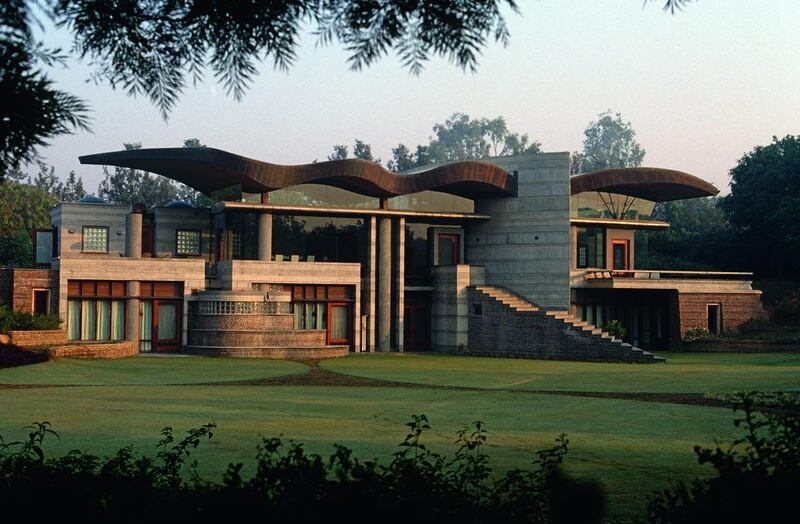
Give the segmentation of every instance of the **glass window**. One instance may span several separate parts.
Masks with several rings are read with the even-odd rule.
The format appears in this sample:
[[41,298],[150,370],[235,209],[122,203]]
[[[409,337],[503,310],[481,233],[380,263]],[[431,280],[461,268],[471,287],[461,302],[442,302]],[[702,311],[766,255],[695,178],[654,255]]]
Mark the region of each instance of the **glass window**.
[[68,304],[68,339],[75,341],[116,341],[125,339],[125,304],[123,300],[69,299]]
[[605,229],[598,227],[588,227],[586,228],[577,228],[577,243],[576,266],[579,268],[596,268],[603,269],[606,267],[605,260]]
[[35,264],[50,264],[53,257],[53,230],[40,230],[35,232]]
[[82,252],[100,252],[104,253],[108,252],[108,227],[100,226],[83,226]]
[[176,235],[176,255],[200,255],[200,237],[201,239],[200,231],[194,230],[177,230]]

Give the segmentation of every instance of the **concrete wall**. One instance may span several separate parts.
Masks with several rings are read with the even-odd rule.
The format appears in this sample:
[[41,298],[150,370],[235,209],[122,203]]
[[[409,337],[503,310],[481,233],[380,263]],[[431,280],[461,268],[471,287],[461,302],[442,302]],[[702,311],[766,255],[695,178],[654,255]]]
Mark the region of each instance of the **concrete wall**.
[[210,230],[210,223],[211,219],[210,210],[206,208],[157,208],[153,209],[155,228],[155,257],[171,257],[176,256],[176,231],[180,229],[191,230],[199,230],[201,234],[201,255],[208,259],[212,238]]
[[[76,203],[62,203],[53,208],[51,215],[53,225],[59,228],[58,234],[60,254],[61,258],[68,258],[83,257],[92,259],[121,257],[125,255],[126,229],[126,216],[130,210],[129,206],[123,206],[100,204]],[[108,226],[109,230],[108,245],[108,253],[82,253],[82,240],[83,226]]]
[[545,153],[492,158],[488,160],[509,172],[518,172],[518,197],[475,199],[475,212],[490,215],[492,220],[468,226],[466,233],[466,262],[471,265],[481,265],[486,267],[486,284],[507,288],[541,307],[565,310],[569,309],[570,235],[569,215],[570,211],[569,153]]
[[470,329],[468,314],[468,303],[467,288],[471,285],[482,285],[484,281],[484,268],[477,266],[462,265],[451,266],[439,266],[432,268],[433,282],[431,321],[431,349],[435,351],[450,352],[464,351],[467,347]]

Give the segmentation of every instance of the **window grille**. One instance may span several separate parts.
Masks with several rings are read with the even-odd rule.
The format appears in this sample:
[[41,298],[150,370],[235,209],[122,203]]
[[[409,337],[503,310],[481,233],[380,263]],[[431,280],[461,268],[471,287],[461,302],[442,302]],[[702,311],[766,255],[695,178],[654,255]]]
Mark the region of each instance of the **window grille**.
[[181,255],[200,255],[200,232],[195,230],[178,230],[176,236],[176,254]]
[[84,226],[83,230],[82,249],[85,252],[108,252],[108,227],[90,226]]

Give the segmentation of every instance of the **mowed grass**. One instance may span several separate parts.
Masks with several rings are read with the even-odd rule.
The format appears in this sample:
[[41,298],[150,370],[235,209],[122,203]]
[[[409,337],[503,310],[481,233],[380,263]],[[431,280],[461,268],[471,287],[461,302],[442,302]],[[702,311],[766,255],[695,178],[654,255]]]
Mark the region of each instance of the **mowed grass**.
[[[670,481],[707,474],[710,470],[699,467],[691,448],[697,444],[711,445],[714,438],[730,439],[734,433],[731,411],[724,409],[623,400],[598,399],[504,391],[464,391],[421,388],[288,386],[150,385],[127,386],[109,385],[22,389],[0,389],[0,433],[6,441],[24,438],[27,432],[20,428],[34,421],[50,421],[62,440],[49,439],[45,449],[56,455],[76,448],[105,456],[130,443],[141,453],[154,454],[161,427],[172,426],[178,433],[211,421],[218,425],[211,440],[203,442],[196,454],[203,477],[219,479],[226,463],[242,461],[250,473],[260,436],[278,436],[302,442],[310,452],[330,453],[335,442],[351,447],[358,458],[389,460],[406,433],[405,424],[412,414],[426,414],[433,428],[424,439],[435,451],[454,453],[456,431],[474,420],[483,420],[490,434],[486,451],[496,471],[528,467],[538,449],[549,447],[560,433],[567,433],[570,443],[565,465],[568,472],[580,478],[600,480],[608,491],[611,520],[627,521],[643,512],[649,492],[667,487]],[[184,365],[185,359],[169,359],[176,366]]]
[[529,390],[608,392],[690,393],[727,392],[746,390],[775,391],[800,391],[800,353],[764,353],[760,354],[724,353],[668,353],[666,363],[637,365],[449,356],[448,355],[394,354],[355,354],[345,358],[326,361],[321,364],[324,368],[335,372],[377,379],[433,385]]
[[253,359],[219,359],[199,357],[151,356],[138,357],[118,360],[93,360],[61,359],[28,366],[0,369],[0,384],[63,385],[164,385],[235,381],[277,377],[308,372],[307,366],[295,362]]

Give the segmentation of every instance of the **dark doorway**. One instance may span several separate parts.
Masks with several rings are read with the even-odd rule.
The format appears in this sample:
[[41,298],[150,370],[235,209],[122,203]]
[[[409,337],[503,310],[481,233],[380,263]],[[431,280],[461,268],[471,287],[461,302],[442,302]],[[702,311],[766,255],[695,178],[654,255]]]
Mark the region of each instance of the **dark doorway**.
[[708,326],[708,331],[712,334],[717,335],[721,335],[722,327],[721,308],[719,304],[707,304]]
[[430,349],[430,312],[429,305],[424,303],[406,303],[404,310],[404,325],[403,329],[404,335],[403,341],[405,350],[410,351],[424,351]]
[[50,311],[49,305],[50,299],[50,290],[33,290],[33,313],[39,315],[48,315]]

